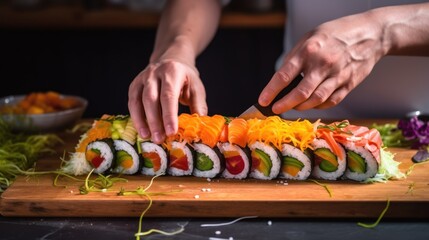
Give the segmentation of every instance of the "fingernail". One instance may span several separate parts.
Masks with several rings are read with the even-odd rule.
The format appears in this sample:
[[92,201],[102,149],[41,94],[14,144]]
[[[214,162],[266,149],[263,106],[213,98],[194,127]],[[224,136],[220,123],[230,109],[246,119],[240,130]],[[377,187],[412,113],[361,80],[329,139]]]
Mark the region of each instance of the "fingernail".
[[140,136],[143,138],[148,138],[150,137],[150,133],[148,129],[143,128],[142,127],[139,131]]
[[152,134],[152,140],[154,143],[161,144],[164,140],[164,135],[159,132],[156,132]]
[[267,97],[265,95],[261,95],[258,100],[259,104],[263,106],[267,106],[268,104]]
[[174,127],[171,125],[167,125],[165,128],[166,134],[167,136],[171,136],[175,134]]

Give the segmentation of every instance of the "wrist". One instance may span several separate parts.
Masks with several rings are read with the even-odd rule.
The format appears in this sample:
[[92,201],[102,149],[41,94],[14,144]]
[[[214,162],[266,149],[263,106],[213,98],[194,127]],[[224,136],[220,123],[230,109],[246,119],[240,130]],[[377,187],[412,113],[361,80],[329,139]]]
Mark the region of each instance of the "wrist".
[[191,66],[195,66],[196,55],[195,50],[190,40],[185,36],[177,36],[172,40],[171,40],[167,47],[160,51],[155,50],[152,54],[150,58],[150,63],[164,62],[170,60],[175,60],[186,64]]
[[422,55],[422,49],[427,49],[427,43],[429,39],[428,30],[428,23],[429,15],[427,10],[429,6],[426,2],[425,4],[419,4],[400,6],[392,6],[375,9],[371,13],[379,24],[382,34],[381,39],[387,55]]

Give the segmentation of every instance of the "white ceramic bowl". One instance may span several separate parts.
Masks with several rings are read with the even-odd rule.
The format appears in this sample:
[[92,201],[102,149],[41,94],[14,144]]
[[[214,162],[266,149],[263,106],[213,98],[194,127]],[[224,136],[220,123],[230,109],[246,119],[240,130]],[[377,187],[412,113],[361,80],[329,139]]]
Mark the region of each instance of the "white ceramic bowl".
[[[79,120],[80,120],[88,105],[88,101],[82,97],[69,95],[60,95],[63,97],[71,97],[76,99],[80,103],[78,107],[61,111],[54,112],[50,113],[40,114],[0,114],[0,116],[4,121],[10,125],[12,129],[16,131],[31,132],[47,132],[60,131],[72,126]],[[24,95],[18,95],[14,96],[9,96],[0,98],[0,107],[7,105],[11,105],[12,106],[16,104],[26,96]]]

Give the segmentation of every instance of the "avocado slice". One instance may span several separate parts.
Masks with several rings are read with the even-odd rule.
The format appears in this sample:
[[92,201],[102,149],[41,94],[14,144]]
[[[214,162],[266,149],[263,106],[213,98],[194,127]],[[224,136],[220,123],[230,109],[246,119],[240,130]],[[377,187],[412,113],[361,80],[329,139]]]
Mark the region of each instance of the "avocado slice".
[[333,172],[337,170],[338,168],[338,167],[333,165],[330,161],[324,160],[322,160],[319,166],[320,169],[326,172]]
[[198,170],[203,171],[207,171],[213,169],[213,161],[205,154],[200,152],[196,152],[196,166],[195,166]]
[[95,148],[91,148],[90,150],[98,155],[101,155],[101,151],[100,150]]
[[365,160],[362,156],[355,152],[350,150],[348,150],[347,153],[347,160],[348,166],[347,166],[350,171],[358,173],[365,173],[367,170],[367,165]]
[[304,164],[300,161],[293,157],[289,156],[284,156],[282,161],[283,165],[287,165],[297,167],[301,171],[304,166]]
[[256,148],[253,152],[255,153],[251,155],[261,161],[260,162],[259,166],[257,168],[260,172],[264,174],[264,176],[270,176],[271,169],[272,167],[272,163],[270,158],[269,155],[262,150]]
[[122,162],[123,160],[130,159],[132,158],[130,154],[123,150],[120,150],[116,152],[116,160],[117,158],[118,162]]
[[333,172],[337,170],[338,168],[338,164],[337,157],[332,151],[327,148],[319,148],[314,151],[314,153],[316,162],[320,162],[319,164],[319,168],[324,171],[329,172]]

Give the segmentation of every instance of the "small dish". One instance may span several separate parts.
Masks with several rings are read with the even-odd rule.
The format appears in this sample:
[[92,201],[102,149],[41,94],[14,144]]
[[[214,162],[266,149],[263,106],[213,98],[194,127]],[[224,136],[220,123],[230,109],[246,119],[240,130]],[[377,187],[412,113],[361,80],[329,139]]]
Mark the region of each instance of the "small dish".
[[[72,126],[74,124],[81,119],[88,105],[88,101],[82,97],[70,95],[59,95],[62,97],[69,97],[74,99],[78,102],[77,107],[59,111],[40,114],[26,114],[4,113],[0,114],[0,117],[10,126],[12,130],[22,132],[49,132],[60,131]],[[25,98],[25,95],[17,95],[13,96],[9,96],[0,98],[0,108],[7,106],[13,106],[19,103],[23,99]]]

